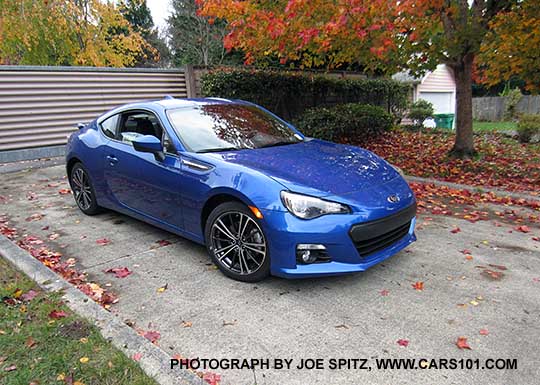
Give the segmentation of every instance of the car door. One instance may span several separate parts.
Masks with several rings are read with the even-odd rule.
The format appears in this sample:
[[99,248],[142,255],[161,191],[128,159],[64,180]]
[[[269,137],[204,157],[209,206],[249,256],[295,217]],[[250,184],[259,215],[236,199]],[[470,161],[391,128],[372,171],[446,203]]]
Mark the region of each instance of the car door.
[[[179,187],[180,161],[170,141],[168,134],[157,117],[153,112],[144,110],[130,110],[119,114],[117,131],[114,139],[110,140],[103,154],[105,167],[104,177],[111,194],[118,203],[126,209],[174,227],[179,229],[183,228],[181,204],[181,196]],[[163,160],[157,160],[153,154],[136,151],[130,142],[139,135],[153,135],[162,140],[165,155]]]

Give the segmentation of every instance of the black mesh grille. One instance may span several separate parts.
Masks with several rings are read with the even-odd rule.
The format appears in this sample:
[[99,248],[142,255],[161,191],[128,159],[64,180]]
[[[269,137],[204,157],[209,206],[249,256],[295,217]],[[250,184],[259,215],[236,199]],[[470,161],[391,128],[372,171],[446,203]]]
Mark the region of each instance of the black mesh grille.
[[358,224],[352,226],[349,233],[360,256],[365,257],[384,249],[394,244],[406,236],[411,225],[412,220],[416,214],[416,204],[414,204],[398,212],[380,219]]
[[390,246],[400,240],[407,235],[410,227],[411,221],[399,227],[379,236],[361,241],[359,242],[355,242],[355,246],[357,250],[362,257],[368,256],[386,248]]

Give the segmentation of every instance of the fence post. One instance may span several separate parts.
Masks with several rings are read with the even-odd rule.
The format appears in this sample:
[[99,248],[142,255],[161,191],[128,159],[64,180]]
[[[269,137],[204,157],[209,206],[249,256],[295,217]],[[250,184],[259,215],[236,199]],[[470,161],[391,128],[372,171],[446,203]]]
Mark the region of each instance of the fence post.
[[186,65],[184,70],[186,85],[187,93],[187,97],[189,98],[193,98],[197,97],[196,92],[195,73],[192,65]]

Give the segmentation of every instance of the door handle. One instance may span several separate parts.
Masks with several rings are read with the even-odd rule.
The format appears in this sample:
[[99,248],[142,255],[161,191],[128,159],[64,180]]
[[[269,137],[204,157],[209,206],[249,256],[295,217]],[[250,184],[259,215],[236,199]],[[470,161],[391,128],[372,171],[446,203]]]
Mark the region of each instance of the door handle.
[[110,155],[106,157],[110,164],[111,165],[115,165],[118,161],[118,159],[114,156]]

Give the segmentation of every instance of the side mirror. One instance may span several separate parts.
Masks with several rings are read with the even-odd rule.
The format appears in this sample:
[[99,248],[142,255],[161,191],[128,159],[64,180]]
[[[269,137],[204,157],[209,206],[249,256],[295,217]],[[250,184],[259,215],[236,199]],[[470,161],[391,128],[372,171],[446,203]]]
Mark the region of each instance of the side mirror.
[[161,142],[157,137],[150,135],[145,135],[136,138],[132,140],[132,144],[135,150],[141,152],[151,153],[155,155],[156,160],[163,161],[165,157],[164,155],[163,148]]

